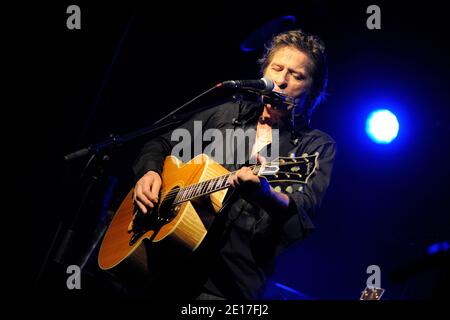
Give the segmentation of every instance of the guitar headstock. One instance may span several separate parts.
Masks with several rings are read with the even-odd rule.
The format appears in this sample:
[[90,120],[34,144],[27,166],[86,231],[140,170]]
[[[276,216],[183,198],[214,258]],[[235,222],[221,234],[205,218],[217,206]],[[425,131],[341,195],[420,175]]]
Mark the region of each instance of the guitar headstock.
[[289,182],[306,184],[308,180],[314,173],[318,166],[318,158],[319,154],[317,152],[312,155],[305,154],[299,157],[279,157],[273,161],[263,164],[259,172],[259,176],[263,176],[270,182]]
[[366,287],[362,293],[361,292],[360,300],[380,300],[381,298],[381,297],[385,291],[385,289],[381,288],[370,287]]

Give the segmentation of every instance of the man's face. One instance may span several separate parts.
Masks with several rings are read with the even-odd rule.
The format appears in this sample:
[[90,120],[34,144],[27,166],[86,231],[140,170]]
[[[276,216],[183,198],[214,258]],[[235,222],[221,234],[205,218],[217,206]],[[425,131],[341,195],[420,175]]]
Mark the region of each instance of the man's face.
[[264,76],[273,80],[275,85],[274,91],[286,94],[287,95],[296,98],[309,91],[312,81],[310,74],[310,61],[307,55],[295,48],[286,46],[279,49],[275,52],[271,61],[264,72]]

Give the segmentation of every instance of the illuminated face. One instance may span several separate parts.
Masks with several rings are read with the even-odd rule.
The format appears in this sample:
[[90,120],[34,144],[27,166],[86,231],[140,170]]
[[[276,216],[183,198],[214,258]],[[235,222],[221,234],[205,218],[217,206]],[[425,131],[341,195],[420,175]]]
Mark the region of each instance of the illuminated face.
[[[264,76],[273,80],[275,86],[274,91],[286,94],[287,95],[296,98],[300,97],[303,93],[307,93],[309,90],[312,82],[310,68],[310,60],[306,54],[293,47],[284,46],[278,49],[274,54],[269,64],[264,72]],[[269,111],[272,111],[269,105]]]

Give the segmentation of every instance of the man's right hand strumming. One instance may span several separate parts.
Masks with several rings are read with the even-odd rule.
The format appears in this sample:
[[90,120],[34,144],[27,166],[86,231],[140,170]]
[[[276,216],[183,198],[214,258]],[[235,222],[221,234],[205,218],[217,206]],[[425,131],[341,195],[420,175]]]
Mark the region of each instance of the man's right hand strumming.
[[134,189],[133,198],[134,202],[139,208],[143,213],[147,213],[148,208],[151,209],[158,203],[158,196],[161,188],[162,182],[160,175],[154,171],[148,171],[145,175],[140,178],[137,182]]

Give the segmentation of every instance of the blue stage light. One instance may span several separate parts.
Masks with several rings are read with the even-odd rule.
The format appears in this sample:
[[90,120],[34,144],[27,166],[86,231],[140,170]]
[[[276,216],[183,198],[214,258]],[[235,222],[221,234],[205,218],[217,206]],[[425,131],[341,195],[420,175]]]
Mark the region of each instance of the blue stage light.
[[366,132],[371,139],[375,142],[381,144],[387,144],[393,141],[397,137],[399,129],[399,123],[395,115],[391,111],[384,109],[378,109],[380,110],[373,111],[368,117],[366,121]]
[[438,242],[433,244],[428,247],[427,251],[428,255],[434,255],[441,252],[447,252],[449,249],[449,242],[445,241],[443,242]]

